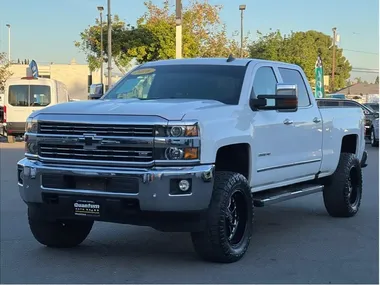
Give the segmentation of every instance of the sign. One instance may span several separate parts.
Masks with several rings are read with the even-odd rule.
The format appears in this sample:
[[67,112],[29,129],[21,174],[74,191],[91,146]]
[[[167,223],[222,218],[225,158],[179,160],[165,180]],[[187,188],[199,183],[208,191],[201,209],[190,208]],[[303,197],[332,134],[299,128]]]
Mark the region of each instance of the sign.
[[32,70],[32,74],[34,78],[38,78],[39,74],[38,75],[38,70],[37,63],[33,60],[32,60],[29,65],[30,69]]
[[315,98],[321,98],[325,97],[324,82],[323,68],[322,61],[320,56],[318,56],[315,66]]

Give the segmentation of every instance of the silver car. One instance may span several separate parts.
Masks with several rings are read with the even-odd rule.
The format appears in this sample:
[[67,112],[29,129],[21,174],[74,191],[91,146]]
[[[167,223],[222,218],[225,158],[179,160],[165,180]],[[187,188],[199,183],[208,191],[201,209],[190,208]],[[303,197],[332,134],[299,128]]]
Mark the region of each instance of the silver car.
[[376,119],[372,121],[372,122],[370,138],[371,144],[372,146],[377,147],[379,146],[379,118]]

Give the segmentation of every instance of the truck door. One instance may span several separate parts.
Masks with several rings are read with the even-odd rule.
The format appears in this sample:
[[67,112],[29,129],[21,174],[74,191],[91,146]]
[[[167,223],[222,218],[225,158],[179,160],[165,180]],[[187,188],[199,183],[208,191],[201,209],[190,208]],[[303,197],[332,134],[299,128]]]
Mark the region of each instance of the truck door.
[[[295,112],[286,112],[274,110],[263,110],[253,111],[252,121],[253,137],[253,166],[252,173],[254,188],[258,189],[270,188],[277,185],[281,186],[296,180],[309,180],[311,175],[315,175],[319,170],[322,152],[322,123],[318,107],[316,106],[310,106],[310,99],[304,97],[307,96],[305,85],[301,85],[300,79],[296,74],[281,70],[284,75],[284,81],[278,69],[272,65],[258,64],[253,71],[253,77],[252,96],[263,94],[275,95],[276,83],[283,81],[290,84],[298,84],[300,96],[299,103],[299,110]],[[274,105],[274,101],[268,100],[267,105]]]
[[[289,159],[289,163],[293,165],[290,169],[301,178],[304,176],[314,176],[320,169],[322,157],[323,127],[321,114],[315,100],[311,101],[309,97],[313,96],[312,91],[308,89],[304,77],[299,70],[279,66],[278,69],[283,83],[288,84],[296,84],[298,88],[298,111],[291,113],[286,113],[286,118],[284,122],[284,135],[291,137],[288,141],[289,145],[288,151],[290,156]],[[287,125],[286,122],[287,118],[289,120]]]

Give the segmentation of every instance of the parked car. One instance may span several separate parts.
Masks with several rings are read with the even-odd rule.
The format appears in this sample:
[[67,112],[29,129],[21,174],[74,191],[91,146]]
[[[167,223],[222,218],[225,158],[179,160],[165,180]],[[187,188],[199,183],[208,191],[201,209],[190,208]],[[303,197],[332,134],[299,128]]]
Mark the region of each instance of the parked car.
[[370,138],[371,144],[372,146],[377,147],[379,146],[379,118],[376,119],[372,121],[371,130],[371,134]]
[[[364,133],[364,115],[361,108],[332,108],[318,106],[304,72],[298,65],[254,59],[229,59],[204,58],[155,61],[143,64],[130,71],[100,99],[66,103],[44,108],[31,114],[26,124],[25,157],[17,163],[18,186],[22,200],[27,204],[29,226],[37,242],[50,247],[75,247],[84,241],[97,221],[149,226],[162,231],[189,232],[196,252],[205,260],[226,263],[235,262],[243,257],[249,246],[253,229],[254,206],[259,207],[322,191],[324,206],[331,217],[351,217],[356,215],[361,204],[362,186],[362,169],[366,164]],[[130,95],[131,99],[119,99]]]
[[363,105],[369,108],[375,112],[379,113],[379,103],[364,103]]
[[370,139],[371,133],[371,129],[372,121],[378,118],[379,118],[379,113],[374,111],[374,110],[364,104],[360,104],[359,102],[353,100],[345,99],[321,98],[317,100],[319,106],[330,107],[336,107],[340,106],[349,107],[357,107],[361,108],[365,116],[365,134],[367,139]]

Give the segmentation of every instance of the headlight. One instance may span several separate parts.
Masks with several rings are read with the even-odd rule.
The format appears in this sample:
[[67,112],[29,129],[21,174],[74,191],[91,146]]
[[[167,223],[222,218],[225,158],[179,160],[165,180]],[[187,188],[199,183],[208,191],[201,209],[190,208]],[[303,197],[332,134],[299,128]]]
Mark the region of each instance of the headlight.
[[28,118],[26,122],[25,129],[25,133],[37,133],[38,129],[38,125],[36,120],[32,119],[30,119]]
[[198,126],[194,125],[190,126],[172,126],[168,127],[167,131],[167,135],[171,137],[197,137],[199,132],[198,131]]
[[164,153],[165,159],[170,160],[195,160],[199,158],[197,153],[199,153],[198,148],[193,148],[185,147],[187,148],[173,147],[169,147],[165,149]]
[[185,137],[198,137],[199,135],[199,128],[197,124],[192,124],[194,125],[178,125],[160,126],[156,127],[155,134],[156,137],[178,137],[176,138]]
[[155,132],[154,155],[156,162],[165,164],[177,161],[185,161],[194,162],[200,160],[200,134],[197,122],[170,122],[169,125],[164,125],[157,127]]

